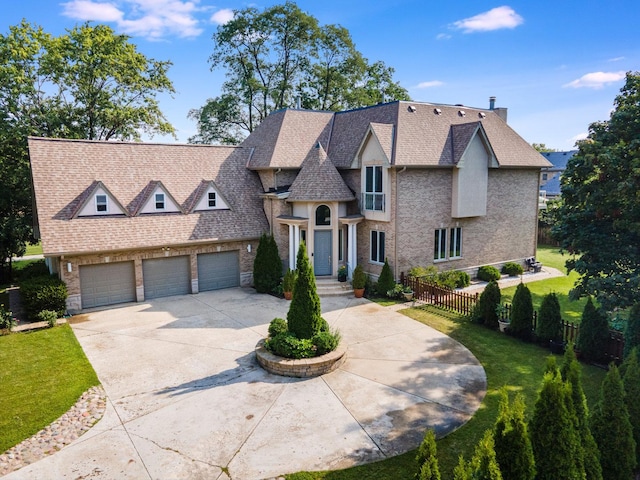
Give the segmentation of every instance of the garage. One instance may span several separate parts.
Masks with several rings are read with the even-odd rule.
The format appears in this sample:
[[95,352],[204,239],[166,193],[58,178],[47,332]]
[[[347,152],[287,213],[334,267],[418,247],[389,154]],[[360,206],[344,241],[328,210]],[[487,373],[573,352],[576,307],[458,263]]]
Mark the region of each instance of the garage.
[[79,267],[82,308],[88,308],[115,304],[136,301],[135,276],[135,269],[133,261],[93,265],[83,265]]
[[180,256],[167,258],[149,259],[142,261],[143,273],[144,295],[145,299],[149,299],[177,295],[187,294],[191,292],[190,271],[190,256]]
[[228,252],[222,252],[206,254],[200,254],[197,256],[198,274],[198,288],[200,292],[240,286],[239,265],[239,255],[237,251],[230,251]]

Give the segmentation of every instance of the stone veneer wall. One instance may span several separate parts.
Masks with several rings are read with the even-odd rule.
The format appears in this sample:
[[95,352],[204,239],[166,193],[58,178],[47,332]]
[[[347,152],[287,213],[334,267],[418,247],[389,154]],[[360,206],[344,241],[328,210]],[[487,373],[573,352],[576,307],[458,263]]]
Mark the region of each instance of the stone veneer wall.
[[[203,253],[211,253],[229,251],[239,251],[240,280],[241,286],[250,286],[253,282],[252,272],[255,255],[258,244],[258,239],[249,239],[244,241],[208,244],[202,244],[187,246],[135,250],[120,252],[102,252],[98,254],[69,256],[65,256],[59,260],[60,264],[58,269],[60,277],[67,285],[68,290],[67,309],[71,314],[81,310],[81,290],[79,274],[79,267],[83,265],[90,265],[134,260],[137,300],[144,301],[142,267],[142,260],[147,259],[190,255],[192,293],[198,293],[197,286],[198,275],[197,268],[197,255]],[[66,263],[71,263],[71,273],[67,268]],[[247,251],[247,245],[251,245],[251,252]]]

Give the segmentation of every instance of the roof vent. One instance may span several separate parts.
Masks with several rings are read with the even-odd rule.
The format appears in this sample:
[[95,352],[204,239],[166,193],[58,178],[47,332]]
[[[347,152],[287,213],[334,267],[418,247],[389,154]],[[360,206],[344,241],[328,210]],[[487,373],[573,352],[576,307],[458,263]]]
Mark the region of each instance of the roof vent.
[[443,112],[442,111],[440,108],[434,108],[434,111],[433,109],[434,114],[439,115]]
[[413,105],[409,105],[408,107],[408,111],[412,113],[416,111],[418,109]]
[[464,110],[460,110],[459,109],[458,114],[460,117],[465,117],[466,113]]
[[482,119],[486,117],[486,114],[483,112],[479,112],[478,115],[478,117]]

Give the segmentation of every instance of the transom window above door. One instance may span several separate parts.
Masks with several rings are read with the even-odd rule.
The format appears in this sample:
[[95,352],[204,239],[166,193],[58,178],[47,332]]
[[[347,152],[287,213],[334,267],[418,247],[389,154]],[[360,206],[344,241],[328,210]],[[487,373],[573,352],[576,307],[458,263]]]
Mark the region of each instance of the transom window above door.
[[316,217],[315,222],[316,226],[331,226],[331,212],[330,208],[326,205],[320,205],[316,210]]

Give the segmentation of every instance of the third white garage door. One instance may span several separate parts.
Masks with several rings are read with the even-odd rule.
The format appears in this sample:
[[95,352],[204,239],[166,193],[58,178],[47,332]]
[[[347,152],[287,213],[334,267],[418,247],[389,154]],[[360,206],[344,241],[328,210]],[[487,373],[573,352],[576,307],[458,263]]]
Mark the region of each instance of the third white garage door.
[[149,299],[190,293],[190,258],[186,256],[173,257],[143,260],[142,264],[143,268],[143,273],[144,295],[145,299]]
[[230,251],[228,252],[222,252],[206,254],[200,254],[197,257],[198,271],[198,291],[208,291],[239,286],[239,256],[237,251]]

